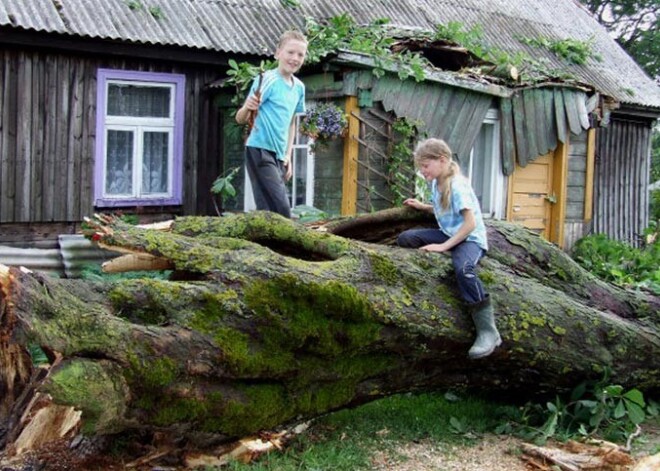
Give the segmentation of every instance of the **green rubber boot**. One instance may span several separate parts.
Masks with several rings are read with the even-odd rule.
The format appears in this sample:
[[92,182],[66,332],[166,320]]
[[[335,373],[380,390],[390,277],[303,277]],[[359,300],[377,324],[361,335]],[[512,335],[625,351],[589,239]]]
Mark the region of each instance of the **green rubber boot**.
[[468,353],[470,359],[476,359],[483,358],[491,354],[502,342],[501,337],[495,325],[494,310],[489,297],[483,301],[470,306],[469,307],[470,312],[477,331],[477,338]]

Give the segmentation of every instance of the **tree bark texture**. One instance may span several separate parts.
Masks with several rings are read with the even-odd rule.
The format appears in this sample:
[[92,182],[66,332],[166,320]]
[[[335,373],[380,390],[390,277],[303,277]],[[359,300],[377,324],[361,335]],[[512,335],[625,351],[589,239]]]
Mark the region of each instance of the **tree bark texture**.
[[[259,212],[221,217],[180,217],[167,232],[138,228],[106,216],[91,221],[88,236],[107,247],[152,255],[167,260],[175,268],[169,280],[137,279],[102,283],[70,279],[55,279],[11,267],[0,275],[0,449],[14,446],[42,402],[82,412],[82,432],[95,436],[130,430],[151,430],[194,439],[199,443],[222,441],[403,391],[446,389],[479,391],[498,396],[515,394],[526,398],[568,390],[586,379],[598,379],[609,369],[611,382],[656,393],[660,384],[660,298],[642,293],[632,293],[598,281],[558,249],[523,228],[500,222],[488,225],[491,249],[480,265],[480,274],[495,304],[497,324],[505,343],[486,359],[470,361],[466,355],[476,333],[459,297],[449,256],[387,245],[403,229],[435,223],[413,210],[397,209],[328,223],[313,229],[270,213]],[[48,355],[48,365],[33,366],[28,347],[38,345]]]

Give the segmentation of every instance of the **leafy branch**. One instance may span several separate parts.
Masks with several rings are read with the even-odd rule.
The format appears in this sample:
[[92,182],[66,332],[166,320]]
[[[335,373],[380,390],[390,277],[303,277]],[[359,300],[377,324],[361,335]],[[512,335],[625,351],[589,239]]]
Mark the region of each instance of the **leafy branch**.
[[[220,197],[221,205],[227,200],[235,197],[237,192],[232,182],[242,167],[233,167],[218,176],[212,185],[211,190],[212,193]],[[218,206],[214,198],[213,202],[218,216],[222,216],[222,210]]]
[[[424,69],[429,63],[421,54],[408,51],[397,53],[392,52],[390,48],[394,43],[393,31],[388,26],[390,19],[378,19],[366,25],[358,25],[348,13],[330,18],[325,22],[321,23],[312,18],[306,18],[306,35],[308,39],[308,46],[306,64],[311,65],[318,63],[328,56],[342,50],[346,50],[359,53],[367,54],[373,58],[376,66],[373,70],[374,75],[381,77],[387,68],[397,68],[399,78],[404,79],[411,77],[418,81],[425,80]],[[277,62],[273,60],[262,61],[260,66],[244,62],[238,63],[234,60],[230,60],[225,84],[236,86],[237,95],[233,100],[236,105],[242,101],[250,84],[261,68],[267,70],[277,67]]]
[[551,438],[562,440],[577,437],[603,436],[612,441],[631,441],[641,423],[649,417],[657,417],[660,411],[656,402],[652,400],[645,400],[641,391],[635,388],[626,390],[620,385],[607,383],[608,372],[605,372],[605,379],[594,384],[585,382],[580,384],[573,390],[568,398],[558,397],[552,402],[547,402],[544,408],[541,404],[527,404],[521,411],[521,416],[514,419],[515,425],[504,423],[498,428],[498,432],[514,432],[526,439],[541,445]]
[[226,74],[230,77],[224,83],[236,86],[236,94],[231,101],[236,105],[240,104],[245,97],[246,93],[255,77],[261,72],[273,69],[277,67],[277,62],[274,60],[261,61],[258,66],[248,62],[237,63],[233,58],[228,61],[229,69]]
[[427,186],[425,181],[410,167],[413,160],[413,148],[419,133],[418,129],[422,123],[417,121],[410,121],[405,118],[397,118],[392,125],[392,129],[396,137],[388,153],[387,169],[388,175],[388,186],[394,197],[394,205],[399,205],[406,199],[415,196],[423,196],[419,193],[424,193]]
[[558,57],[566,62],[571,64],[582,65],[586,63],[589,58],[594,58],[595,60],[602,61],[602,56],[593,53],[594,38],[592,37],[586,41],[569,38],[558,40],[545,37],[539,37],[537,38],[518,38],[522,43],[539,48],[544,48],[552,52]]
[[[431,39],[449,41],[465,48],[482,61],[492,64],[495,69],[501,68],[506,69],[513,67],[518,70],[520,74],[519,81],[523,83],[535,83],[552,78],[567,80],[574,78],[568,72],[552,67],[547,58],[534,58],[521,51],[511,52],[488,45],[483,37],[483,29],[478,25],[467,30],[461,22],[450,22],[446,25],[438,24]],[[563,40],[557,41],[548,40],[546,46],[556,54],[568,57],[576,64],[582,56],[591,56],[591,43],[575,40]],[[531,40],[517,38],[528,45]]]

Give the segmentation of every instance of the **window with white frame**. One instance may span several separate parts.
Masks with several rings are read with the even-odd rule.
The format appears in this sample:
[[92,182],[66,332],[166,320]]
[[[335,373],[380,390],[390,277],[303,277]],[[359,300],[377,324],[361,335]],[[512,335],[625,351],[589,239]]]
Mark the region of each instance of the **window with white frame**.
[[184,75],[100,69],[98,73],[97,108],[97,135],[95,181],[95,205],[102,207],[144,205],[176,205],[182,202],[181,193],[183,137]]
[[289,200],[292,208],[302,205],[313,206],[314,184],[314,158],[313,151],[311,147],[311,138],[298,132],[299,124],[304,114],[299,114],[296,118],[296,132],[293,144],[292,153],[292,176],[287,185],[289,196]]
[[504,218],[504,176],[501,170],[501,163],[499,121],[497,110],[490,110],[484,121],[467,160],[460,163],[462,172],[469,177],[472,185],[479,200],[484,217],[491,217],[499,219]]
[[[296,115],[296,122],[295,135],[292,148],[292,177],[286,184],[289,201],[292,208],[302,205],[313,206],[314,194],[314,169],[315,161],[312,147],[313,141],[311,138],[298,132],[300,121],[304,115],[304,113]],[[252,191],[251,183],[247,173],[247,169],[245,169],[245,189],[244,210],[248,211],[256,209]],[[308,103],[306,107],[313,106]]]

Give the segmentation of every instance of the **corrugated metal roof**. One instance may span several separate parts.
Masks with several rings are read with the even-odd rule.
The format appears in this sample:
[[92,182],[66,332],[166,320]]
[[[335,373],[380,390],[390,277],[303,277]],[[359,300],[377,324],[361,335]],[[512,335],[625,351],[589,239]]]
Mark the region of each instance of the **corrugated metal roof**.
[[[292,27],[303,28],[306,16],[322,19],[349,12],[358,23],[366,23],[379,18],[390,18],[394,27],[432,29],[436,24],[457,21],[469,27],[480,26],[488,43],[504,50],[524,50],[534,57],[545,57],[553,67],[567,68],[580,80],[595,87],[599,91],[624,103],[660,108],[660,89],[576,0],[361,0],[300,0],[301,7],[294,9],[283,7],[278,0],[0,0],[0,25],[30,30],[158,45],[172,45],[232,53],[270,54],[281,32]],[[521,37],[531,39],[539,38],[593,40],[595,53],[603,57],[602,63],[592,59],[584,66],[567,66],[549,52],[523,45],[517,40]]]

